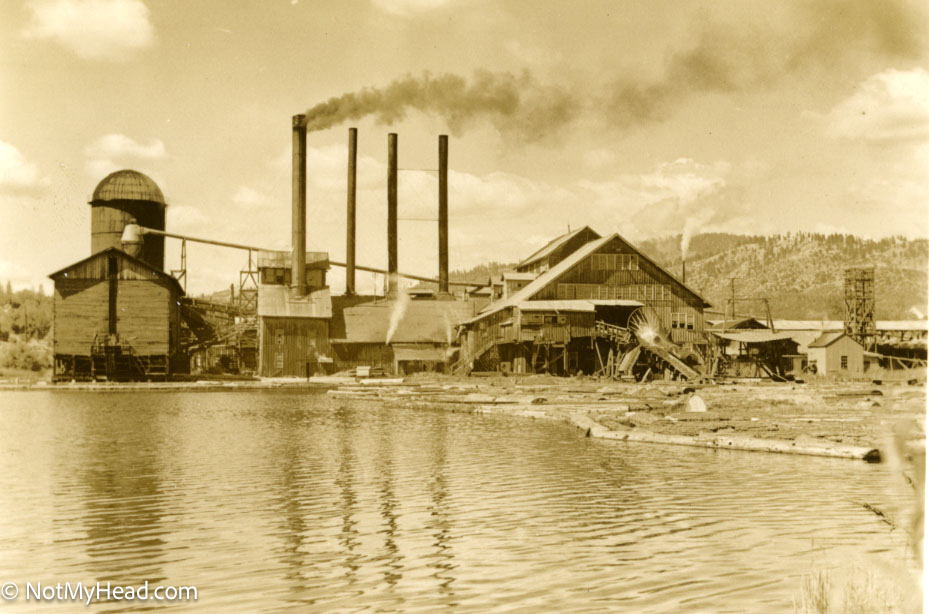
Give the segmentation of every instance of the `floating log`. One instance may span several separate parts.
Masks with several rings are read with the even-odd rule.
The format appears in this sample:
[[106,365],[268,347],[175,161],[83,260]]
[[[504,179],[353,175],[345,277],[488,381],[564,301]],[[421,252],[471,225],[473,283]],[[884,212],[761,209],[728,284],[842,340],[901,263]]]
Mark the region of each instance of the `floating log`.
[[696,437],[680,435],[667,435],[640,429],[625,431],[612,431],[587,416],[574,414],[570,417],[570,421],[583,430],[587,431],[587,436],[625,441],[679,445],[749,451],[757,451],[857,459],[869,462],[881,462],[880,450],[873,448],[854,446],[825,442],[818,444],[783,440],[761,439],[748,436],[730,436]]

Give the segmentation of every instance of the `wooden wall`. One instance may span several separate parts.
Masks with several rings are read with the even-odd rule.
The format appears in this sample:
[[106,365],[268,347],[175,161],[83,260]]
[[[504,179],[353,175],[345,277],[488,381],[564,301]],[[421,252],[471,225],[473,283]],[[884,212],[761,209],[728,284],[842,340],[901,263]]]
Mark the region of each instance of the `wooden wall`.
[[55,281],[54,307],[53,348],[54,354],[78,355],[89,356],[95,334],[106,336],[108,328],[108,307],[109,285],[107,280],[77,279],[63,279]]
[[117,331],[121,340],[128,342],[136,353],[142,355],[172,354],[171,342],[176,332],[172,330],[178,309],[167,281],[160,278],[153,281],[120,280],[117,285]]
[[305,318],[260,317],[260,372],[263,377],[305,377],[307,360],[313,360],[313,356],[331,356],[328,340],[328,321],[324,319]]
[[[175,353],[180,324],[176,291],[164,277],[146,281],[118,279],[116,286],[116,329],[121,339],[130,344],[138,355],[167,355]],[[105,338],[108,332],[109,295],[110,280],[104,279],[56,279],[55,284],[54,309],[54,353],[89,356],[95,336]]]
[[533,311],[519,314],[519,340],[527,342],[554,343],[566,343],[572,339],[583,337],[590,337],[594,336],[595,320],[595,314],[591,312],[577,312]]
[[[702,302],[682,286],[679,281],[639,255],[630,245],[617,238],[597,251],[596,255],[609,255],[620,254],[638,257],[611,259],[608,265],[628,267],[620,269],[606,268],[602,259],[595,262],[595,254],[587,257],[566,273],[556,282],[543,289],[535,298],[543,300],[596,298],[637,300],[655,309],[666,329],[671,331],[672,340],[677,343],[704,342],[704,323]],[[672,328],[672,313],[687,314],[693,321],[693,328]]]

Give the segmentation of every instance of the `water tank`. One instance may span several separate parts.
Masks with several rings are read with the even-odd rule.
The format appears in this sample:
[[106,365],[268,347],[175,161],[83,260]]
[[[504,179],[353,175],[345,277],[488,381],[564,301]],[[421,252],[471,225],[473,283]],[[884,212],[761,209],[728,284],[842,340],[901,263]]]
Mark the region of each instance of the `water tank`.
[[[97,185],[91,201],[91,254],[112,247],[121,248],[121,239],[124,227],[133,220],[139,225],[165,231],[166,207],[164,196],[155,182],[145,174],[132,170],[121,170],[110,174]],[[164,270],[164,237],[155,235],[145,235],[139,258],[160,270]]]

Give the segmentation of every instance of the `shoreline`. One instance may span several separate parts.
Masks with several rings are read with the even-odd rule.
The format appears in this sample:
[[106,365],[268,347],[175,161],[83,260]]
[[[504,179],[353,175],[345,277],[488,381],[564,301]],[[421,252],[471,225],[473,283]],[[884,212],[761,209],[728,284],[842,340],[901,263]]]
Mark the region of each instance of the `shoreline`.
[[388,406],[507,415],[565,422],[596,438],[631,442],[854,459],[877,463],[885,459],[900,424],[906,424],[906,454],[925,454],[925,385],[914,386],[901,383],[817,382],[802,385],[752,381],[731,383],[692,385],[681,382],[624,383],[588,378],[558,378],[549,376],[472,378],[419,373],[410,377],[361,379],[333,376],[304,379],[212,380],[177,382],[82,382],[53,384],[45,382],[0,382],[0,391],[111,392],[223,392],[268,390],[325,392],[333,399],[377,402]]
[[[384,385],[355,383],[330,390],[326,393],[336,399],[377,402],[389,406],[494,414],[565,422],[593,437],[620,441],[851,459],[874,463],[887,459],[894,429],[901,423],[907,424],[906,440],[907,454],[925,454],[925,391],[924,387],[843,383],[796,386],[787,384],[722,385],[690,386],[681,383],[623,384],[548,378],[535,383],[498,380],[492,383],[434,378],[410,378],[402,383]],[[701,412],[685,411],[692,395],[700,396],[708,411]]]

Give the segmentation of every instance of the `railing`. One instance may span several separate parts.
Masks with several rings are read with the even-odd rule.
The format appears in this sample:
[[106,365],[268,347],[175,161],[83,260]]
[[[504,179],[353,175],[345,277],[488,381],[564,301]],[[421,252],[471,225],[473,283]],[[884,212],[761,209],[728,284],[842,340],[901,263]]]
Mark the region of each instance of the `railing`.
[[602,321],[595,321],[595,335],[600,338],[605,338],[615,343],[622,344],[630,343],[632,340],[632,335],[628,329]]

